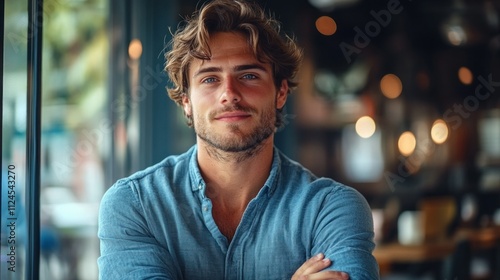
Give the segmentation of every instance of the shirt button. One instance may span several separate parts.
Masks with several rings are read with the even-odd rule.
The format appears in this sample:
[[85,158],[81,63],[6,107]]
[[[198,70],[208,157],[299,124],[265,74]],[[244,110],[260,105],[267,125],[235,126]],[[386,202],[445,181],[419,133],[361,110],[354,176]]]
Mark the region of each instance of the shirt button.
[[208,207],[204,206],[206,207],[203,207],[203,211],[207,212],[208,211]]
[[198,190],[201,190],[203,188],[201,184],[198,186]]

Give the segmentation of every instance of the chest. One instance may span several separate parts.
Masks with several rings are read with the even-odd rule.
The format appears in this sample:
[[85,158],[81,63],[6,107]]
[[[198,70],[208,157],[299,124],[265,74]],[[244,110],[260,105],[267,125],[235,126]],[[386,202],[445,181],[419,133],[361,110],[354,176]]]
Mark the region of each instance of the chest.
[[212,210],[212,215],[215,222],[221,233],[227,238],[229,242],[233,239],[234,235],[243,215],[243,211],[226,211],[215,205]]
[[[182,267],[182,276],[178,279],[233,279],[241,280],[250,279],[289,280],[293,274],[309,255],[309,251],[303,243],[295,240],[287,239],[287,233],[267,229],[254,232],[239,232],[225,252],[221,250],[216,250],[220,247],[209,239],[203,241],[204,245],[202,247],[207,249],[201,250],[198,245],[199,240],[194,243],[183,241],[183,249],[175,252],[178,259],[182,259],[178,266]],[[221,234],[225,227],[219,227]]]
[[313,219],[308,219],[307,208],[296,204],[291,207],[282,208],[269,203],[265,200],[256,200],[249,203],[244,213],[236,211],[232,212],[224,211],[207,199],[202,201],[199,213],[186,208],[178,215],[172,215],[173,222],[165,225],[160,233],[155,235],[162,245],[172,254],[175,265],[179,267],[180,277],[175,279],[290,279],[295,270],[305,261],[310,254],[313,241],[311,234]]

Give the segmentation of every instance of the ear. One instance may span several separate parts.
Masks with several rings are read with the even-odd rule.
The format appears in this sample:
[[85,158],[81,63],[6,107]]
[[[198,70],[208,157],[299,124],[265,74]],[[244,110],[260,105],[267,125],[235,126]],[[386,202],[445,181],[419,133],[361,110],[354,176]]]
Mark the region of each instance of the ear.
[[277,99],[276,103],[277,109],[279,109],[283,108],[286,102],[288,94],[289,89],[287,80],[285,79],[283,79],[277,93]]
[[191,116],[192,114],[191,108],[192,108],[190,100],[188,96],[188,94],[183,94],[182,97],[182,104],[184,111],[185,115],[187,116]]

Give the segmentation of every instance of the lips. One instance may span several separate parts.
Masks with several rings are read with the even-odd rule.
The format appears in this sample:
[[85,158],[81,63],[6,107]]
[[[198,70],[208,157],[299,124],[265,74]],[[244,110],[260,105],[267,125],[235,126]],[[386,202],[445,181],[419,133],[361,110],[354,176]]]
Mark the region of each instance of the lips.
[[240,120],[252,116],[248,113],[243,111],[232,111],[230,112],[225,112],[218,114],[213,118],[216,120]]

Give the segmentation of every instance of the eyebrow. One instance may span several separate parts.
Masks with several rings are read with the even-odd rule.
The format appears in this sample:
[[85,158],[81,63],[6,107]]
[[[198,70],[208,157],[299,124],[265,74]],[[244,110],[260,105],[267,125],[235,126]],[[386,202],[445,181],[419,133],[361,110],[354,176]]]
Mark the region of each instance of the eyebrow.
[[[254,69],[261,70],[267,72],[267,69],[263,66],[259,64],[244,64],[242,65],[238,65],[234,67],[235,72],[236,71],[242,71]],[[194,77],[196,77],[204,73],[215,72],[222,72],[222,68],[220,67],[205,67],[207,68],[202,68],[195,72],[193,76]]]
[[233,68],[235,69],[233,70],[240,71],[255,69],[261,70],[267,72],[266,68],[260,64],[248,64],[244,65],[239,65]]

